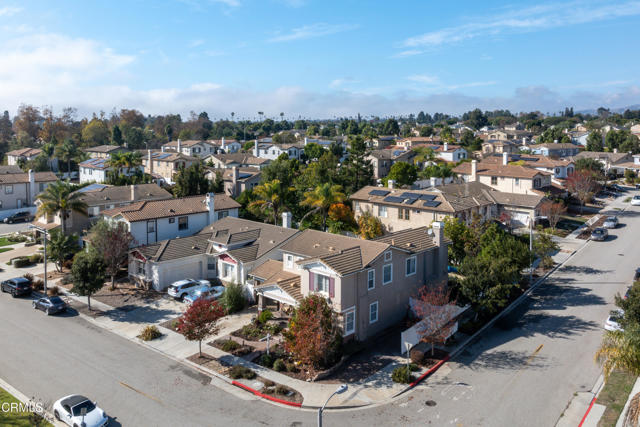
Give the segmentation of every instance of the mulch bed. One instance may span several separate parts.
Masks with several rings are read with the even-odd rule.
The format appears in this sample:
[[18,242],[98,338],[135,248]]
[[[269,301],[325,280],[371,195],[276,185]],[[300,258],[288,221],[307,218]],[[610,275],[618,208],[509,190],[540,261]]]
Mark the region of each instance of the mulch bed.
[[589,239],[593,230],[594,229],[602,226],[606,219],[606,216],[602,216],[600,219],[590,226],[586,227],[577,237],[579,239],[585,240]]
[[232,332],[231,335],[247,341],[258,341],[266,336],[270,332],[272,337],[280,335],[282,330],[287,326],[287,322],[281,321],[270,321],[263,325],[257,325],[253,323],[246,325],[239,329]]
[[[60,278],[69,273],[68,271],[59,272],[56,270],[52,271],[50,270],[48,271],[47,272],[47,279],[50,280],[55,280]],[[41,273],[34,276],[44,280],[44,273]]]
[[89,316],[93,318],[97,318],[105,315],[105,312],[98,309],[93,306],[91,310],[88,309],[88,305],[80,302],[74,299],[66,298],[67,302],[70,307],[83,314]]
[[[214,347],[227,352],[235,356],[242,357],[248,355],[254,351],[253,347],[249,345],[244,345],[240,343],[238,348],[230,351],[224,350],[223,346],[226,341],[232,338],[225,339],[221,338],[213,341],[208,342],[207,345]],[[233,340],[236,341],[238,340]]]
[[179,333],[176,328],[177,324],[177,321],[179,317],[175,317],[177,318],[170,319],[160,324],[159,326],[163,327],[172,331],[175,332]]
[[145,305],[156,301],[162,298],[164,295],[154,290],[147,290],[136,287],[129,283],[116,283],[116,289],[112,290],[110,283],[106,283],[93,297],[97,300],[115,308],[120,308],[125,306],[140,305]]

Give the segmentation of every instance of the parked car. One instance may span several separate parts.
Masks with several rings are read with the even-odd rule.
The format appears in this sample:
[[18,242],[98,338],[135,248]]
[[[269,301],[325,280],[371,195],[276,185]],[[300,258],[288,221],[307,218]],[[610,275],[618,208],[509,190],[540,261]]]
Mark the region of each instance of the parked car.
[[98,407],[96,403],[81,395],[70,395],[60,399],[53,404],[54,417],[58,420],[70,426],[77,427],[81,426],[86,427],[102,427],[107,425],[109,420],[104,411]]
[[184,297],[183,301],[188,305],[192,304],[197,300],[203,298],[209,300],[214,300],[220,298],[224,292],[225,286],[204,286],[201,288],[196,289]]
[[624,315],[624,311],[620,309],[616,310],[610,311],[610,314],[604,324],[604,329],[610,331],[622,331],[624,330],[620,324],[620,322]]
[[175,282],[171,284],[168,288],[167,293],[174,298],[182,300],[186,296],[191,292],[197,287],[204,285],[210,286],[210,282],[206,280],[184,279]]
[[18,277],[3,281],[0,285],[0,290],[3,292],[10,293],[14,298],[18,296],[25,295],[30,295],[32,291],[31,285],[31,281],[29,279],[22,277]]
[[615,191],[620,192],[626,192],[627,190],[627,188],[622,186],[618,184],[613,184],[612,186]]
[[605,220],[603,224],[603,227],[607,229],[615,229],[618,225],[619,224],[618,219],[616,216],[608,216]]
[[631,200],[631,205],[635,206],[639,206],[640,204],[640,195],[635,195]]
[[608,232],[606,228],[598,227],[593,230],[591,234],[591,240],[600,241],[605,241],[608,236]]
[[16,222],[29,222],[33,221],[35,217],[28,211],[22,211],[13,214],[3,220],[4,222],[5,223],[12,224]]
[[41,298],[32,302],[32,305],[34,309],[42,310],[48,315],[66,311],[68,305],[60,297],[56,296],[47,297]]

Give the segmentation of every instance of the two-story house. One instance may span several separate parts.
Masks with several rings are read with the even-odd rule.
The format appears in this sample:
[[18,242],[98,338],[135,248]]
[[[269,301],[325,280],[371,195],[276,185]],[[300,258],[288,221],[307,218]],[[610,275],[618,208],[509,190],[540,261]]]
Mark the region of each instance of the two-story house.
[[253,155],[265,159],[274,160],[284,153],[288,155],[290,159],[296,159],[300,160],[304,151],[304,145],[296,143],[286,144],[260,143],[256,140],[254,144]]
[[435,153],[438,158],[447,162],[457,162],[468,158],[468,153],[466,149],[460,146],[446,143],[440,145],[426,144],[428,145],[421,145],[432,149]]
[[533,154],[538,154],[549,157],[567,157],[576,156],[580,152],[582,148],[581,146],[569,143],[546,143],[544,144],[539,144],[530,146],[530,152]]
[[[551,173],[553,174],[553,178],[560,180],[565,179],[575,171],[575,162],[570,159],[558,158],[532,154],[510,154],[508,157],[509,164],[513,163]],[[504,154],[502,155],[496,155],[485,157],[482,162],[485,164],[499,164],[504,162]]]
[[114,145],[101,145],[87,148],[86,147],[83,151],[87,153],[91,159],[96,159],[100,158],[105,159],[109,158],[112,154],[117,153],[122,153],[130,151],[125,147]]
[[164,240],[190,236],[212,223],[227,216],[238,217],[238,210],[241,205],[224,193],[216,194],[210,193],[206,195],[192,196],[180,198],[137,202],[123,207],[119,207],[101,212],[102,216],[114,221],[121,221],[127,224],[129,229],[135,240],[137,245],[146,245]]
[[179,139],[175,141],[170,141],[161,146],[162,152],[171,152],[183,154],[192,157],[201,157],[203,158],[217,152],[217,147],[209,141],[199,140],[188,140],[182,141]]
[[482,152],[483,156],[486,155],[508,153],[519,153],[522,146],[512,141],[489,139],[481,144],[482,148]]
[[235,167],[244,168],[252,167],[261,169],[267,166],[271,161],[271,160],[254,156],[246,153],[230,153],[228,154],[213,154],[204,159],[206,163],[217,169],[223,169]]
[[175,152],[164,152],[147,150],[147,153],[141,152],[147,155],[142,158],[142,163],[144,168],[144,172],[149,174],[156,179],[158,179],[170,184],[174,184],[174,178],[181,168],[187,168],[193,164],[199,162],[198,158]]
[[206,175],[207,179],[213,181],[217,178],[217,174],[221,174],[224,185],[224,193],[234,198],[239,196],[243,191],[252,189],[260,184],[261,176],[261,170],[257,168],[239,168],[235,166],[229,169],[222,169],[208,168]]
[[[80,184],[88,182],[103,183],[107,181],[108,174],[115,169],[109,165],[110,158],[91,158],[80,163],[79,164],[79,180]],[[141,166],[136,168],[121,168],[120,171],[123,175],[129,176],[133,175],[137,172],[143,172],[143,167]]]
[[206,227],[193,236],[167,240],[131,249],[129,259],[129,276],[161,291],[175,281],[186,278],[203,279],[217,279],[227,283],[246,284],[248,294],[253,294],[254,281],[247,282],[247,275],[256,266],[270,260],[281,260],[281,253],[275,250],[299,231],[290,227],[290,220],[285,222],[289,227],[284,227],[232,217],[226,217]]
[[14,213],[18,210],[29,208],[30,211],[35,212],[35,202],[37,195],[41,193],[48,185],[54,182],[58,179],[54,173],[50,172],[23,172],[16,166],[8,166],[0,168],[0,219],[8,216]]
[[613,152],[600,152],[582,151],[574,157],[575,161],[585,158],[593,159],[599,161],[603,166],[605,172],[620,175],[624,174],[625,169],[628,164],[634,161],[633,159],[633,155],[629,153],[619,153],[615,148]]
[[280,247],[283,256],[282,271],[290,276],[277,279],[267,279],[256,287],[259,311],[269,300],[295,307],[301,299],[311,294],[317,294],[327,298],[342,328],[345,339],[365,340],[400,322],[406,315],[409,298],[416,295],[421,287],[447,281],[447,247],[450,242],[444,238],[444,223],[434,222],[431,233],[427,226],[396,232],[375,240],[365,240],[307,229],[294,236]]
[[208,140],[208,142],[212,144],[217,148],[216,152],[229,153],[235,153],[239,152],[242,148],[242,144],[238,141],[234,139],[230,139],[223,137],[218,140]]
[[397,162],[405,162],[410,163],[416,154],[414,151],[401,149],[379,149],[377,150],[372,150],[366,158],[372,164],[374,178],[379,179],[386,177],[389,173],[392,165]]
[[8,165],[18,165],[19,161],[31,161],[33,160],[42,153],[42,150],[35,148],[23,148],[21,149],[13,150],[6,153]]

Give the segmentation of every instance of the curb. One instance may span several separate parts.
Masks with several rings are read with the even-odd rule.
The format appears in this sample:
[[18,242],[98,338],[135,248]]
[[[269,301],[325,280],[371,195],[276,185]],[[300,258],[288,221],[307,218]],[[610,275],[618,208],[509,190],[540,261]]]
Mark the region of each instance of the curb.
[[249,392],[250,392],[259,397],[278,403],[294,407],[301,408],[303,403],[298,403],[292,402],[266,395],[250,387],[238,382],[234,380],[230,383]]
[[594,396],[587,410],[583,416],[578,426],[578,427],[582,427],[587,417],[595,403],[597,398],[597,396]]
[[451,356],[447,355],[443,359],[439,361],[433,366],[411,383],[408,386],[391,397],[391,399],[395,398],[412,389],[416,386],[426,378],[434,373],[445,363],[450,360]]
[[[15,388],[1,378],[0,379],[0,387],[6,391],[14,397],[23,403],[28,404],[31,400],[26,395]],[[52,425],[57,426],[62,426],[65,425],[57,421],[49,411],[45,409],[44,412],[49,419],[47,421],[51,423]]]

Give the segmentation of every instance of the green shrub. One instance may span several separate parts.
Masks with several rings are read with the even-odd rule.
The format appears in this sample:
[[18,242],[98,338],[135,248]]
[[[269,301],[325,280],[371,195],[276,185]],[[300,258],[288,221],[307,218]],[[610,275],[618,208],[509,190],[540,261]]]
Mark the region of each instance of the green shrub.
[[29,258],[29,257],[24,256],[26,257],[19,257],[13,260],[13,266],[17,268],[21,268],[26,267],[31,265],[32,263]]
[[66,259],[63,263],[63,268],[70,271],[73,265],[73,260],[71,259],[67,260]]
[[295,373],[298,372],[298,369],[294,362],[286,362],[285,365],[287,372],[291,373]]
[[43,255],[41,254],[34,254],[29,257],[29,260],[32,264],[39,263],[43,262]]
[[271,387],[275,386],[275,383],[273,381],[269,380],[264,380],[263,383],[265,387]]
[[256,377],[256,373],[252,370],[246,367],[239,365],[234,365],[229,371],[229,376],[233,379],[238,379],[242,378],[247,379],[252,379]]
[[411,368],[405,365],[403,365],[395,368],[392,373],[392,380],[397,383],[407,384],[413,382],[413,376],[411,373]]
[[273,318],[273,313],[269,310],[263,310],[259,315],[257,319],[258,323],[263,324],[263,325]]
[[283,385],[279,384],[275,387],[275,392],[278,394],[282,395],[286,395],[289,393],[290,389]]
[[154,325],[147,325],[142,331],[139,336],[140,339],[144,341],[150,341],[154,339],[158,338],[162,335],[158,328]]
[[220,299],[220,301],[228,314],[240,311],[244,308],[246,303],[246,299],[244,290],[243,286],[239,284],[232,283],[227,285],[223,294]]
[[7,237],[7,240],[11,242],[17,243],[18,242],[25,242],[27,239],[27,237],[17,234],[15,235],[11,235]]
[[285,363],[282,359],[278,358],[273,364],[273,370],[280,372],[284,371],[286,368]]
[[273,358],[274,357],[270,354],[265,353],[261,355],[260,360],[260,364],[268,368],[270,368],[272,367],[274,362]]
[[240,344],[235,341],[231,339],[227,339],[221,346],[222,350],[226,352],[231,352],[237,350],[240,346]]

